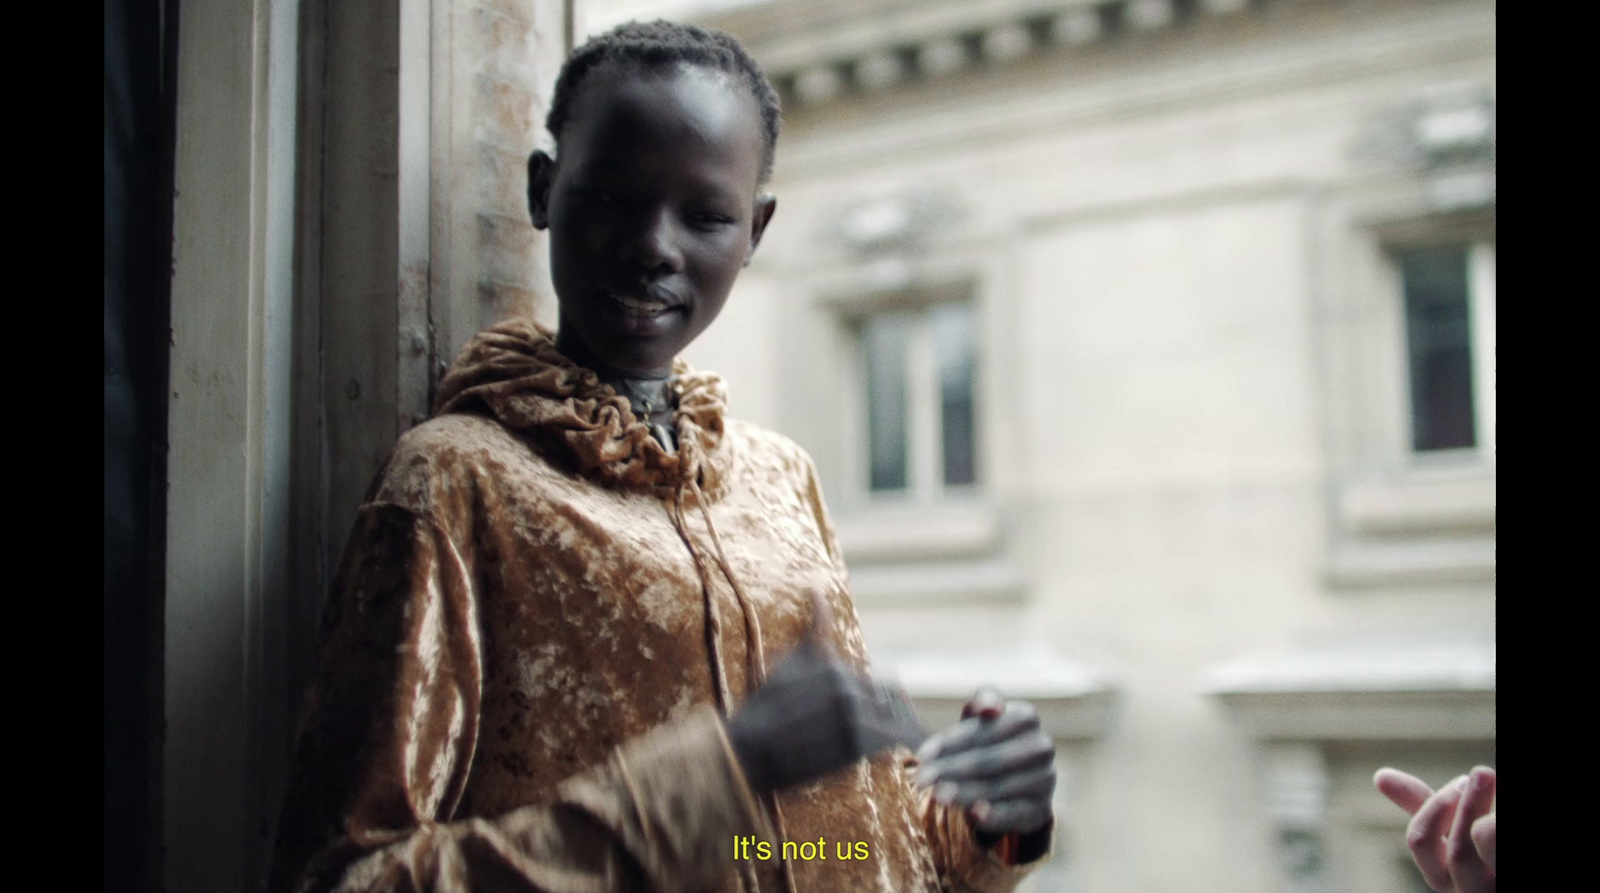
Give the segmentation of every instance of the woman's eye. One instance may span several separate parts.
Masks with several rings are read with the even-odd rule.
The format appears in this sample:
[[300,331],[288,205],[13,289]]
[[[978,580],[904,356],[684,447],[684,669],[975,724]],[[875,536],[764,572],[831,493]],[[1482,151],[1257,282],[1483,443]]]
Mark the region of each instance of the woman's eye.
[[733,219],[725,215],[706,212],[689,215],[690,224],[696,227],[706,229],[711,229],[733,224]]

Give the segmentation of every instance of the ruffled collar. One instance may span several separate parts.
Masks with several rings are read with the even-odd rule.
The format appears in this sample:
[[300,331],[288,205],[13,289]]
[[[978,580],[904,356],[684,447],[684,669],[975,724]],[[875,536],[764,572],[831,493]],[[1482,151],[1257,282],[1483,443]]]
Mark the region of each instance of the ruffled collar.
[[591,370],[580,366],[555,349],[553,332],[528,319],[515,319],[484,329],[469,342],[438,386],[435,413],[487,412],[507,427],[534,440],[551,459],[578,473],[612,487],[657,490],[666,496],[696,485],[710,499],[721,495],[727,458],[723,444],[727,386],[716,373],[692,371],[681,359],[673,364],[678,387],[678,406],[674,416],[678,449],[668,453],[651,435],[627,402]]

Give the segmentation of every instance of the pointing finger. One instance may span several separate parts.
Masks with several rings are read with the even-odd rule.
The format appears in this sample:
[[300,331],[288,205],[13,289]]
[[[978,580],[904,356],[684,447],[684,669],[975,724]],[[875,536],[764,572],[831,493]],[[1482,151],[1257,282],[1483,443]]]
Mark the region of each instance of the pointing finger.
[[1433,793],[1432,788],[1416,777],[1401,771],[1388,767],[1378,770],[1374,777],[1374,784],[1378,791],[1410,815],[1414,815]]
[[1051,809],[1047,801],[1029,800],[1008,800],[995,803],[979,803],[971,811],[971,816],[978,829],[987,833],[1001,834],[1010,833],[1030,833],[1038,830],[1048,823],[1051,817]]
[[937,759],[1027,734],[1038,729],[1039,723],[1036,709],[1026,701],[1015,701],[1006,705],[1003,714],[997,719],[987,720],[979,716],[969,716],[930,739],[917,756],[925,764]]
[[1014,799],[1028,799],[1049,801],[1056,785],[1056,774],[1052,766],[1046,766],[1038,769],[1018,771],[997,779],[970,782],[942,781],[933,787],[933,798],[939,802],[964,806],[970,806],[982,801],[996,802]]
[[1055,757],[1047,737],[1040,735],[1021,737],[941,758],[925,766],[924,777],[945,781],[999,780],[1015,773],[1049,766]]

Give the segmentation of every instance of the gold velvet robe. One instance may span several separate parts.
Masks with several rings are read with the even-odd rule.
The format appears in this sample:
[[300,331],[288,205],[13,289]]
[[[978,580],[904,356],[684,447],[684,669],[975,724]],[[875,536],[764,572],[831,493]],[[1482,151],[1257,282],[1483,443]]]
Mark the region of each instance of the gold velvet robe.
[[[273,891],[689,891],[795,893],[974,891],[1006,893],[1027,873],[980,849],[963,817],[913,792],[903,748],[778,795],[776,808],[751,792],[731,751],[722,720],[801,637],[810,621],[809,588],[823,592],[834,609],[833,647],[864,670],[866,659],[841,559],[808,455],[782,436],[724,418],[725,390],[717,376],[678,368],[677,451],[662,449],[612,389],[556,351],[546,330],[515,321],[479,333],[441,384],[438,415],[402,436],[361,508],[330,594],[314,683],[308,693],[280,827],[271,886]],[[823,841],[818,858],[781,861],[780,830],[791,842]],[[752,841],[748,861],[734,858],[739,837]],[[773,859],[759,860],[754,841],[770,842]]]

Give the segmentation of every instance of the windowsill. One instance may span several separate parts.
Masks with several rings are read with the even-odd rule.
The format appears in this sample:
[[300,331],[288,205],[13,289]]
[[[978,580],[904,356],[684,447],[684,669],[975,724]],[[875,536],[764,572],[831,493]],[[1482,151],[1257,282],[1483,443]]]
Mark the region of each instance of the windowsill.
[[1394,640],[1352,642],[1276,655],[1243,657],[1209,672],[1206,692],[1227,708],[1234,719],[1255,737],[1266,739],[1329,740],[1481,740],[1495,737],[1496,651],[1492,636],[1422,642]]
[[1099,738],[1111,725],[1117,700],[1117,686],[1106,673],[1060,656],[1042,647],[1033,647],[1000,657],[955,656],[919,653],[874,655],[874,666],[904,688],[925,728],[943,728],[960,715],[961,708],[979,686],[991,686],[1008,696],[1029,701],[1038,712],[1042,729],[1055,740]]
[[882,504],[864,507],[835,519],[835,528],[847,562],[911,561],[933,559],[969,558],[995,554],[1000,544],[1000,524],[997,512],[988,504],[973,502],[962,502]]
[[1334,493],[1337,529],[1325,566],[1329,584],[1347,587],[1442,583],[1493,582],[1496,568],[1496,480],[1493,466],[1485,464],[1475,451],[1416,457],[1416,464],[1396,474],[1340,482]]
[[1458,542],[1356,542],[1336,546],[1330,555],[1326,571],[1330,583],[1340,586],[1351,587],[1420,583],[1493,582],[1496,574],[1495,542],[1492,537]]
[[1450,465],[1418,466],[1393,479],[1348,481],[1340,487],[1339,506],[1344,528],[1351,533],[1363,535],[1420,533],[1444,530],[1479,530],[1492,532],[1495,526],[1496,482],[1494,471],[1475,464],[1470,466]]

